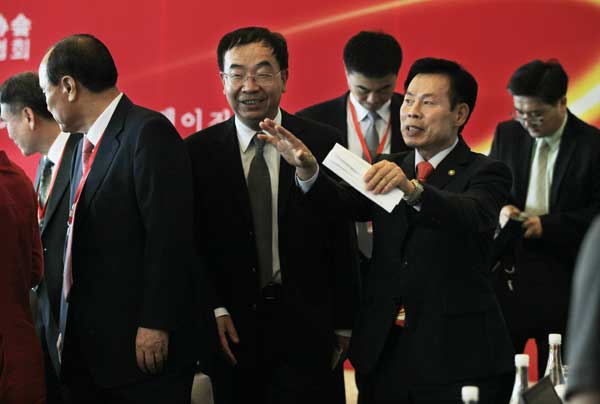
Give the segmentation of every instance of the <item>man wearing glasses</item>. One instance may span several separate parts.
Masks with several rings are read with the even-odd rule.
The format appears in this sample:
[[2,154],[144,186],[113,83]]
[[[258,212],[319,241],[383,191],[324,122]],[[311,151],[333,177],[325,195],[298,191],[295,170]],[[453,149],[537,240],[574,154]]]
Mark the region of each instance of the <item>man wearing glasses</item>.
[[512,233],[507,249],[498,248],[500,260],[493,263],[498,275],[497,291],[513,341],[516,353],[522,352],[528,338],[535,338],[538,349],[538,370],[544,372],[548,353],[547,334],[552,333],[565,333],[571,276],[579,244],[593,218],[600,210],[600,131],[580,120],[568,110],[566,97],[568,78],[562,66],[555,60],[546,62],[535,60],[518,68],[509,81],[508,89],[513,98],[513,120],[500,123],[496,130],[490,156],[506,163],[512,169],[514,180],[509,203],[501,211],[499,224]]
[[302,195],[295,183],[295,168],[281,159],[276,147],[256,137],[261,131],[259,123],[267,117],[291,129],[312,147],[320,162],[339,139],[339,134],[335,129],[291,115],[280,108],[280,101],[288,80],[288,54],[285,38],[264,28],[248,27],[225,34],[218,46],[218,62],[225,95],[236,116],[191,136],[185,141],[191,157],[195,189],[197,244],[202,256],[206,258],[213,289],[212,300],[221,353],[215,357],[212,369],[207,369],[213,383],[216,403],[305,403],[316,400],[329,403],[344,402],[344,391],[340,389],[341,363],[348,344],[358,298],[358,260],[350,222],[302,207]]

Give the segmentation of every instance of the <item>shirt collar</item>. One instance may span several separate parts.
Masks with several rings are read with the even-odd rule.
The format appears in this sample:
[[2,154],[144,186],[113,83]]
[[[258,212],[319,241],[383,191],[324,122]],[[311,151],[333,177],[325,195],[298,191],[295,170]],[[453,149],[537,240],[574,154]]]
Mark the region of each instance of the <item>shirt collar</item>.
[[[359,122],[364,120],[368,115],[369,111],[359,103],[355,96],[350,92],[350,100],[356,111]],[[383,104],[381,108],[376,111],[380,117],[385,123],[389,122],[390,117],[391,113],[390,108],[391,102],[391,98],[387,102]]]
[[[443,159],[447,157],[456,146],[459,140],[458,135],[456,139],[451,146],[447,148],[442,150],[427,161],[435,168],[443,161]],[[425,160],[415,148],[415,167],[417,167],[417,164]]]
[[105,110],[101,113],[85,135],[90,142],[95,146],[96,146],[108,125],[117,106],[123,95],[123,93],[119,93],[111,102]]
[[565,114],[565,117],[561,126],[557,129],[558,130],[551,135],[536,139],[536,145],[543,141],[547,143],[551,150],[555,149],[559,146],[568,118],[568,114]]
[[70,135],[70,133],[60,132],[48,150],[47,157],[53,164],[57,164],[60,159],[67,141]]
[[[235,125],[239,143],[241,151],[245,153],[247,149],[255,134],[260,131],[249,127],[244,124],[236,115],[235,118]],[[273,120],[280,126],[282,121],[282,116],[281,109],[278,109],[277,115]]]

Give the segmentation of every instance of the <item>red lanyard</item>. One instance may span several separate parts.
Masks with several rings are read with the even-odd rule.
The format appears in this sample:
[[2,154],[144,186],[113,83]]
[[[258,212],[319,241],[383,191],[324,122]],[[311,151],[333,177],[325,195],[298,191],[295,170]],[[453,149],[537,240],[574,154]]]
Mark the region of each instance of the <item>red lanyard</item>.
[[[348,98],[348,105],[350,109],[353,121],[354,127],[362,147],[364,155],[367,159],[370,164],[374,156],[371,156],[366,144],[366,142],[358,121],[356,111],[349,97]],[[381,154],[386,143],[391,125],[391,116],[390,119],[377,149],[377,154]]]
[[103,133],[94,148],[88,160],[87,164],[84,169],[83,175],[77,187],[73,203],[71,209],[69,213],[68,224],[70,227],[73,223],[76,210],[81,194],[88,176],[90,172],[102,139]]
[[65,144],[59,159],[56,164],[52,175],[52,179],[48,190],[46,194],[46,199],[44,202],[43,206],[38,204],[38,208],[37,212],[38,216],[38,223],[42,223],[51,194],[52,196],[52,191],[57,177],[64,154],[66,148],[66,144]]

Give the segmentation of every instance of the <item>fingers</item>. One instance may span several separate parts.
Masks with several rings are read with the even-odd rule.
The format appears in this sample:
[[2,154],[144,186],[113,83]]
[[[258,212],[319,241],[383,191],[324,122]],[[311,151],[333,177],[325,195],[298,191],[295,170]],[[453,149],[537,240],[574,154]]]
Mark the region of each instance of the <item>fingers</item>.
[[239,338],[233,322],[229,316],[222,316],[217,318],[217,325],[220,343],[221,347],[227,358],[233,365],[237,364],[237,360],[230,347],[227,334],[235,344],[239,343]]
[[162,372],[164,368],[168,355],[168,333],[164,332],[164,331],[139,328],[136,340],[136,361],[138,366],[144,373],[155,374]]
[[376,194],[387,193],[407,179],[400,167],[393,163],[388,161],[380,161],[372,166],[367,172],[364,177],[366,183],[366,188]]

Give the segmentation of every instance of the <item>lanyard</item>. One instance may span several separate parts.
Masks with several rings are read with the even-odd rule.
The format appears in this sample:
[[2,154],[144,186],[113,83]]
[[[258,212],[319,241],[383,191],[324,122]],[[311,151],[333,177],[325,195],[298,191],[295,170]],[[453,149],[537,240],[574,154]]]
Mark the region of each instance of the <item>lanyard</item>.
[[71,209],[69,213],[68,224],[70,229],[72,225],[74,220],[75,214],[80,197],[88,176],[90,172],[102,139],[103,133],[95,146],[88,160],[87,164],[84,169],[83,175],[77,187],[73,203]]
[[64,154],[66,147],[66,143],[58,160],[56,165],[55,165],[50,185],[48,190],[46,199],[44,202],[43,206],[39,205],[37,210],[38,218],[38,223],[41,224],[44,218],[48,203],[49,200],[52,194],[52,192],[61,164]]
[[[356,132],[362,147],[364,155],[371,164],[374,156],[371,156],[366,144],[366,142],[363,134],[358,120],[356,111],[349,97],[348,98],[348,105],[350,109],[354,126]],[[391,125],[391,116],[388,124],[384,132],[384,135],[381,140],[377,149],[377,154],[383,153],[383,149],[388,137]]]

